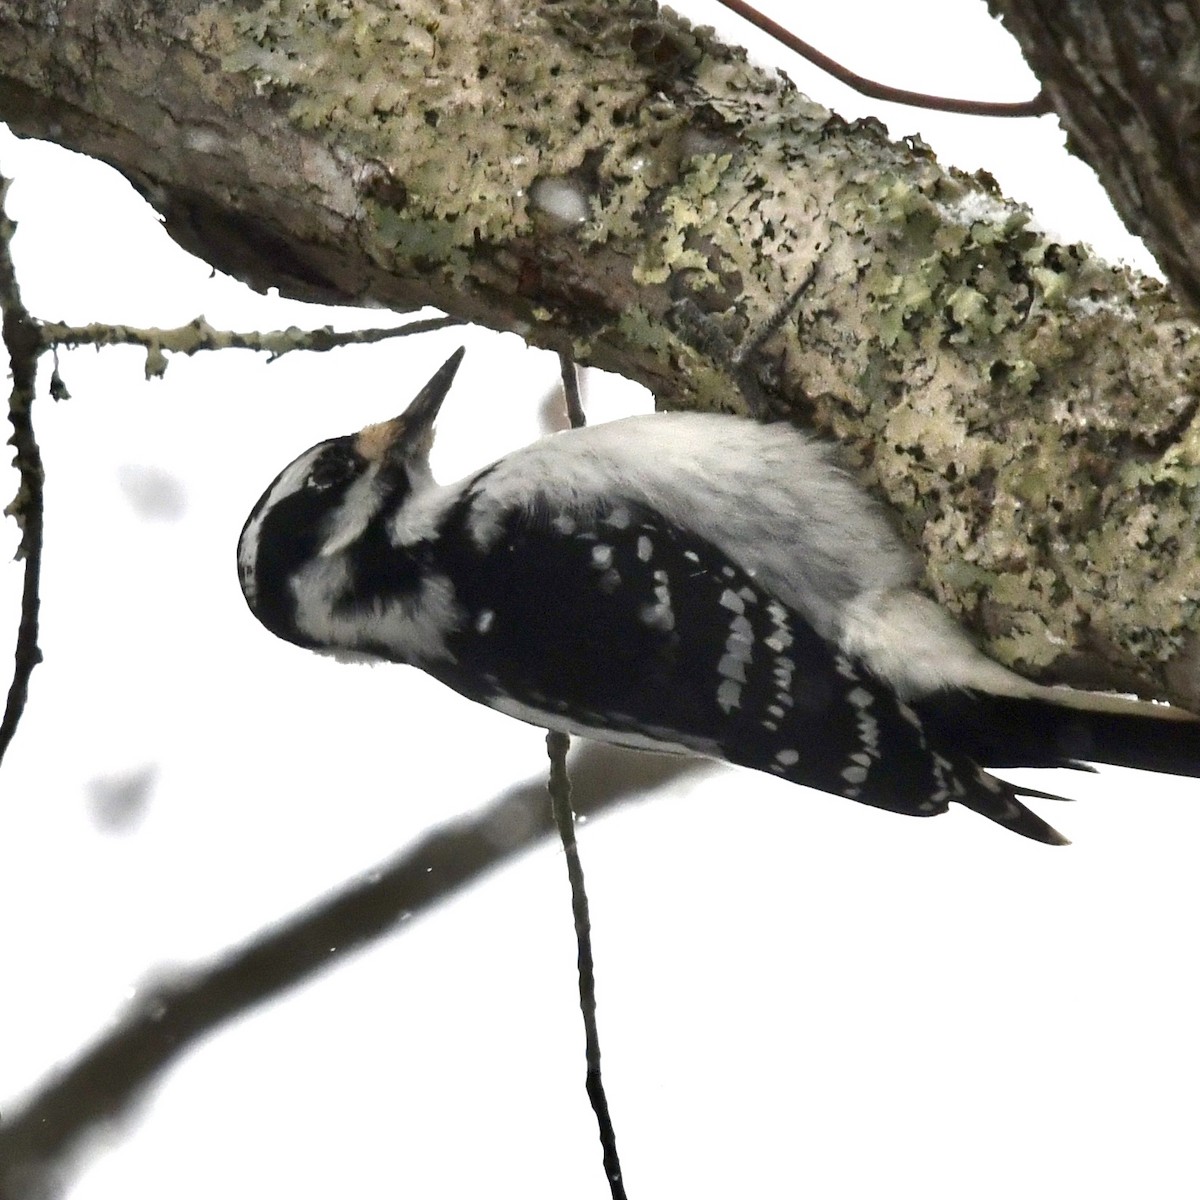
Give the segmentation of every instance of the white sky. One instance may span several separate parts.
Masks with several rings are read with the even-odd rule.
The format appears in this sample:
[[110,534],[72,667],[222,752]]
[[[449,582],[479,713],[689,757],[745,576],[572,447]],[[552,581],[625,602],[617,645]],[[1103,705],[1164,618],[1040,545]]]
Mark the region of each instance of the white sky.
[[[1078,796],[1075,806],[1039,806],[1076,844],[1058,851],[1022,841],[963,811],[927,823],[896,818],[748,773],[705,768],[673,790],[583,826],[581,841],[594,922],[606,1078],[631,1197],[857,1197],[1194,1197],[1200,988],[1187,951],[1194,942],[1196,783],[1117,772],[1036,781]],[[534,437],[558,364],[509,336],[453,330],[411,342],[285,359],[270,366],[244,352],[173,361],[164,380],[145,385],[138,351],[74,352],[61,360],[70,403],[39,402],[36,418],[49,473],[42,648],[25,722],[0,773],[0,1108],[92,1037],[155,972],[200,961],[392,854],[431,825],[545,773],[541,733],[467,704],[413,670],[342,667],[269,638],[245,612],[233,564],[244,514],[277,471],[311,442],[393,414],[457,344],[470,349],[440,424],[434,469],[447,479]],[[286,999],[215,1035],[170,1073],[129,1135],[79,1177],[76,1200],[190,1200],[225,1195],[597,1198],[607,1195],[586,1100],[569,903],[561,852],[550,844]],[[333,312],[256,296],[176,249],[122,179],[102,166],[2,134],[0,157],[21,231],[14,245],[28,306],[41,317],[169,325],[203,314],[222,327],[376,323],[380,315]],[[919,131],[947,162],[988,169],[1058,235],[1146,265],[1085,167],[1066,158],[1054,123],[981,121],[890,108],[856,97],[700,0],[678,7],[727,31],[847,117],[876,113],[899,135]],[[1037,86],[982,3],[905,4],[845,0],[831,12],[780,5],[798,33],[856,69],[902,86],[1007,100],[1032,96]],[[647,402],[636,391],[590,376],[594,418]],[[20,567],[2,574],[4,645],[14,629]],[[127,778],[149,778],[142,803],[123,808],[111,795]],[[145,512],[147,496],[176,507],[175,520]]]

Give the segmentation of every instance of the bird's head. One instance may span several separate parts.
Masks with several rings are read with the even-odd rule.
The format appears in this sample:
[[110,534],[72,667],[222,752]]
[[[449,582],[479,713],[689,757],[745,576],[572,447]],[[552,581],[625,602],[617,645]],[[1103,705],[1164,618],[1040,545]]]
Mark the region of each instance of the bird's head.
[[273,634],[297,644],[321,649],[341,644],[335,630],[324,628],[324,616],[333,608],[346,581],[345,551],[363,536],[377,516],[397,509],[409,496],[433,484],[428,464],[436,417],[465,352],[460,347],[430,379],[402,415],[350,435],[326,440],[304,452],[279,474],[252,509],[239,539],[238,562],[242,591],[252,612]]

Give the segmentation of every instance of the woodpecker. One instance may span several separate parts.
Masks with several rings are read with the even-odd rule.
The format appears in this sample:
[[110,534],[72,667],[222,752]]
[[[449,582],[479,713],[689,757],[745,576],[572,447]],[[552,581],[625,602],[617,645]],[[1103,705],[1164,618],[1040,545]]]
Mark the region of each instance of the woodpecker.
[[400,417],[310,447],[281,472],[255,505],[240,535],[240,583],[252,614],[273,634],[310,650],[417,666],[471,700],[539,726],[640,748],[701,754],[898,813],[934,816],[954,801],[1024,836],[1051,844],[1066,841],[1020,799],[1057,797],[990,776],[984,767],[1070,767],[1095,762],[1200,776],[1200,721],[1176,708],[1030,683],[986,657],[918,585],[919,566],[878,505],[833,461],[831,448],[785,423],[764,424],[731,415],[666,413],[638,416],[549,436],[446,486],[435,483],[428,462],[435,421],[463,355],[461,348],[438,370]]

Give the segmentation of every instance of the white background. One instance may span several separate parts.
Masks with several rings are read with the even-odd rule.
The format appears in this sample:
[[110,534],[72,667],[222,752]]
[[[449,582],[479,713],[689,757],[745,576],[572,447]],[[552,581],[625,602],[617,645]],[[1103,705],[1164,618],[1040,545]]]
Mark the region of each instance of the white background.
[[[707,767],[580,830],[594,919],[605,1076],[632,1198],[1195,1196],[1199,993],[1193,959],[1200,824],[1195,783],[1117,772],[1036,779],[1079,797],[1075,806],[1039,805],[1076,844],[1060,850],[1025,842],[964,811],[926,822],[901,819],[742,772]],[[457,344],[470,348],[440,425],[434,470],[448,479],[538,435],[556,383],[558,362],[506,335],[452,331],[409,342],[266,362],[242,351],[171,362],[165,380],[144,384],[140,351],[72,352],[61,359],[70,402],[39,401],[35,415],[48,467],[42,647],[26,718],[0,774],[0,1098],[5,1112],[56,1062],[67,1060],[155,976],[208,958],[394,853],[430,825],[545,775],[541,733],[467,704],[413,670],[343,667],[269,638],[244,610],[233,557],[243,517],[275,472],[312,442],[394,414]],[[79,1177],[77,1200],[276,1196],[598,1198],[607,1195],[585,1095],[570,910],[561,851],[549,844],[286,998],[219,1032],[178,1065]],[[173,325],[203,313],[220,328],[371,324],[386,315],[328,311],[253,295],[176,249],[122,179],[98,164],[2,134],[0,157],[20,231],[14,246],[28,307],[43,318]],[[890,108],[855,96],[700,0],[680,6],[696,21],[714,23],[847,117],[878,114],[897,136],[919,131],[948,163],[987,168],[1056,235],[1147,266],[1085,167],[1066,158],[1054,120],[994,122]],[[1037,90],[1007,35],[971,0],[903,4],[845,0],[833,10],[777,6],[799,34],[859,71],[901,86],[994,99],[1023,99]],[[594,419],[650,404],[644,394],[590,375]],[[4,638],[15,629],[20,566],[5,568]],[[599,771],[630,770],[629,756],[608,756]]]

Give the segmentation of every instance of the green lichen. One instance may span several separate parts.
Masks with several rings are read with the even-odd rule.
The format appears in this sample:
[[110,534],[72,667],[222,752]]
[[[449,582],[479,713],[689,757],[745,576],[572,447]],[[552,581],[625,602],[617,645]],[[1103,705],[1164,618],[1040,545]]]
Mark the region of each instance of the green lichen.
[[[914,526],[929,554],[931,585],[946,606],[974,616],[989,631],[988,651],[1028,672],[1049,672],[1089,629],[1090,644],[1110,647],[1114,662],[1165,661],[1174,653],[1200,596],[1195,528],[1200,516],[1185,492],[1200,480],[1200,451],[1188,426],[1167,434],[1171,420],[1188,416],[1196,391],[1194,356],[1177,351],[1184,342],[1154,318],[1160,301],[1152,285],[1130,292],[1130,276],[1099,262],[1082,246],[1054,244],[1030,226],[1027,212],[974,189],[954,172],[923,182],[908,169],[902,178],[879,177],[841,190],[835,211],[873,247],[859,286],[873,306],[877,347],[867,359],[851,345],[842,365],[853,385],[872,393],[874,401],[846,398],[844,408],[869,422],[878,415],[869,462],[891,500],[918,518]],[[1163,352],[1181,359],[1181,382],[1174,396],[1161,393]],[[1121,439],[1165,444],[1163,453],[1130,455]],[[1162,578],[1140,566],[1148,558],[1173,564]],[[1142,347],[1130,334],[1135,320],[1145,330]],[[1146,521],[1164,509],[1183,519]],[[1097,335],[1116,321],[1118,337]],[[1155,366],[1139,371],[1141,353]]]
[[[226,71],[252,75],[256,89],[279,98],[297,127],[323,135],[342,160],[372,163],[402,186],[403,202],[394,221],[382,221],[378,232],[384,248],[407,257],[413,248],[404,238],[411,229],[426,230],[414,248],[419,255],[452,244],[464,251],[482,240],[499,242],[531,231],[528,192],[537,178],[575,173],[593,155],[589,184],[605,193],[613,176],[638,159],[651,164],[641,200],[660,183],[665,167],[654,155],[681,120],[676,112],[645,104],[645,83],[629,28],[611,20],[594,28],[531,29],[529,11],[496,0],[452,21],[442,19],[440,4],[411,0],[401,7],[370,0],[318,3],[307,0],[267,0],[246,13],[224,4],[208,4],[194,19]],[[581,77],[576,37],[588,37],[590,74]],[[448,228],[435,232],[421,222],[445,220]]]
[[1052,666],[1066,644],[1066,639],[1053,633],[1040,614],[1028,609],[1018,610],[1012,617],[1010,630],[994,638],[989,648],[1000,661],[1020,666],[1024,670],[1037,674]]
[[[976,326],[981,323],[981,319],[987,316],[989,309],[987,297],[974,287],[963,285],[953,291],[948,298],[947,306],[954,321],[961,326]],[[991,329],[991,321],[987,320],[986,327]]]
[[730,166],[732,156],[707,154],[693,157],[687,171],[678,184],[662,202],[660,221],[633,267],[633,277],[636,282],[649,285],[665,283],[675,272],[686,271],[699,273],[690,285],[697,288],[716,281],[708,253],[687,247],[688,239],[693,230],[710,228],[716,215],[718,201],[714,194],[723,175]]

